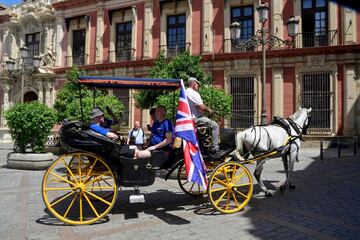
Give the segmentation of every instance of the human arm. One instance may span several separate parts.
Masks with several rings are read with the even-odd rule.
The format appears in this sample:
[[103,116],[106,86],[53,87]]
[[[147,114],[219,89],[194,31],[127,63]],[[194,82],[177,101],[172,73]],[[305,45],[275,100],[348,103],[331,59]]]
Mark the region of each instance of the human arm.
[[96,132],[107,137],[111,139],[118,139],[118,135],[112,132],[107,129],[102,127],[97,124],[92,124],[90,125],[90,129],[91,129]]
[[118,124],[120,122],[118,118],[111,109],[107,106],[106,105],[106,110],[108,114],[112,117],[113,121],[113,124]]
[[167,146],[173,142],[172,133],[173,132],[166,132],[166,138],[161,142],[155,145],[151,146],[148,148],[146,149],[150,151],[154,150],[159,149],[160,149]]

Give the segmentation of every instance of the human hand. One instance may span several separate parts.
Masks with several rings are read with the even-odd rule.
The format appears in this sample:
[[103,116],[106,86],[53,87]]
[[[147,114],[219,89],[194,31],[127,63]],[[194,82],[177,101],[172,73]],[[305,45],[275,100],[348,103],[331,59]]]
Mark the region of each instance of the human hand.
[[150,151],[155,150],[155,146],[151,146],[146,149]]

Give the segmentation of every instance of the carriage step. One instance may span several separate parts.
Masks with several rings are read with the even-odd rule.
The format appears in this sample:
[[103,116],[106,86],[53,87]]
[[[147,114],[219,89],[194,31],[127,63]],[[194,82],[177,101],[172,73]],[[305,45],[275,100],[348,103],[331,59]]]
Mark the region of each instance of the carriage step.
[[130,201],[130,203],[145,203],[145,198],[143,194],[138,194],[134,195],[130,195],[129,199]]

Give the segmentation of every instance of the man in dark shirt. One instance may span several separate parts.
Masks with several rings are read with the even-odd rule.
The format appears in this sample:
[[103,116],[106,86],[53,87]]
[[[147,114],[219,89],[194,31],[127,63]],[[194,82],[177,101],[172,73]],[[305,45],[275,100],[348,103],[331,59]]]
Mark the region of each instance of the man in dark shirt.
[[173,142],[173,128],[172,124],[170,120],[166,119],[166,108],[163,106],[158,106],[156,109],[156,120],[153,124],[151,131],[152,134],[148,148],[142,151],[137,152],[136,156],[138,157],[136,158],[146,158],[151,157],[151,151],[160,149],[163,150],[170,150],[172,142]]

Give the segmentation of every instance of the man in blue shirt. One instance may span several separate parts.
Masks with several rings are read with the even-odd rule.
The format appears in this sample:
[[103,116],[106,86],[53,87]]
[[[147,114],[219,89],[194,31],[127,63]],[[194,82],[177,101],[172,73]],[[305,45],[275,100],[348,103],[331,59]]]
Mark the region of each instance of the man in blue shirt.
[[[118,135],[110,131],[110,128],[113,121],[109,119],[104,118],[104,114],[100,108],[95,108],[92,110],[92,114],[91,116],[94,122],[90,125],[90,129],[107,137],[115,140],[120,139]],[[119,149],[120,149],[119,154],[127,157],[132,158],[136,156],[136,154],[139,150],[134,146],[125,145],[121,145]],[[111,110],[107,107],[107,111],[108,111],[110,115],[112,115],[115,121],[114,120],[115,123],[116,119],[113,114]]]
[[90,126],[91,129],[111,139],[115,139],[115,140],[119,139],[118,135],[110,131],[110,128],[113,121],[109,119],[104,118],[104,114],[100,108],[94,108],[92,111],[91,119],[92,118],[93,119],[93,123]]
[[171,149],[171,145],[173,141],[173,128],[172,124],[170,120],[166,119],[166,109],[165,107],[160,105],[156,109],[156,120],[153,125],[151,129],[152,134],[148,148],[142,151],[137,152],[136,156],[138,157],[136,158],[146,158],[151,157],[151,151],[160,149],[165,151]]

